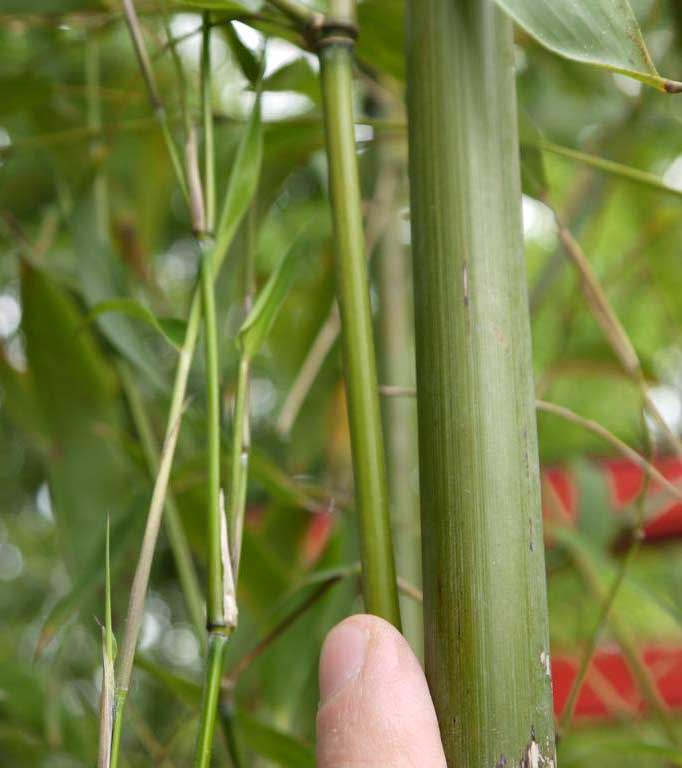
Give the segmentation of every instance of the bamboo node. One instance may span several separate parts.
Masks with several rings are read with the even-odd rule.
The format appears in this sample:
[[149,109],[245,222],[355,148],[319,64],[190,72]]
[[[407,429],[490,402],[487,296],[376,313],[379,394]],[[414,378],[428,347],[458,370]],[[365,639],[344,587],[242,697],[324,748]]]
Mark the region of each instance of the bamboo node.
[[307,34],[308,43],[312,49],[319,52],[323,48],[331,46],[346,46],[353,49],[359,32],[357,25],[350,21],[341,19],[327,18],[319,25],[309,27]]

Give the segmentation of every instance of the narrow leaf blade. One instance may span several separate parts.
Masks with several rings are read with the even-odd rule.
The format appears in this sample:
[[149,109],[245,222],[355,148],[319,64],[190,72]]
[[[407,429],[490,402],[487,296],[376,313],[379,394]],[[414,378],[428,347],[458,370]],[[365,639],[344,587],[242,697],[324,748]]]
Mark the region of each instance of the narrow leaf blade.
[[263,151],[263,134],[261,118],[260,97],[258,94],[245,132],[237,152],[225,195],[214,243],[210,256],[213,275],[217,275],[239,225],[256,193],[261,170]]
[[163,336],[166,341],[176,348],[180,348],[183,343],[186,330],[186,324],[182,319],[157,317],[148,309],[134,299],[122,297],[120,298],[107,300],[97,303],[91,310],[88,316],[89,321],[103,314],[115,312],[124,314],[144,322]]
[[296,276],[299,264],[295,247],[290,247],[284,255],[275,270],[270,276],[265,286],[261,291],[251,311],[238,332],[237,343],[244,355],[248,358],[253,357],[261,348]]

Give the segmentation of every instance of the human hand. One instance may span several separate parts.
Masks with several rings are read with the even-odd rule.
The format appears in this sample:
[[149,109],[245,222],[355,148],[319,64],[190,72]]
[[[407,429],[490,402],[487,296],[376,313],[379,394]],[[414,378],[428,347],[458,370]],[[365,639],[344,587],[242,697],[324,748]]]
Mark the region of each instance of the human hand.
[[322,648],[319,677],[321,702],[317,718],[317,764],[318,768],[434,768],[445,768],[446,764],[435,713],[423,671],[407,642],[397,630],[384,620],[368,615],[357,615],[344,620],[329,633]]

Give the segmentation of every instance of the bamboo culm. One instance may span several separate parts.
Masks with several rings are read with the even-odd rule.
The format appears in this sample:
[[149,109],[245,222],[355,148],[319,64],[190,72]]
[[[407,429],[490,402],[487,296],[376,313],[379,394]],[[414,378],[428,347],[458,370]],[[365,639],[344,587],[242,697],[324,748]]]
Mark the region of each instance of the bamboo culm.
[[539,476],[527,292],[522,243],[520,174],[511,22],[488,0],[407,0],[408,101],[413,261],[414,265],[426,671],[437,712],[448,765],[463,768],[508,765],[556,765]]

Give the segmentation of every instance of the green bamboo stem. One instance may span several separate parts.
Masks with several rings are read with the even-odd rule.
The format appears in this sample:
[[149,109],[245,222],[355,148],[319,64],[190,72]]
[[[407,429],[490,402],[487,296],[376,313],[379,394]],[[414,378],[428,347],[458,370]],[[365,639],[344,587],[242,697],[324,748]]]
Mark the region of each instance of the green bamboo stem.
[[204,336],[207,397],[208,504],[207,513],[208,564],[207,571],[207,617],[209,629],[213,630],[224,626],[225,622],[223,599],[223,572],[221,546],[220,471],[220,400],[218,355],[214,290],[209,265],[204,258],[201,270],[202,303],[204,323]]
[[[170,54],[176,74],[177,83],[179,94],[180,110],[186,141],[190,131],[191,121],[187,95],[188,93],[188,84],[183,65],[178,50],[176,46],[170,46]],[[167,44],[173,38],[170,22],[170,14],[167,0],[161,0],[161,17]]]
[[[341,315],[346,382],[357,508],[359,514],[361,554],[363,566],[363,591],[366,609],[400,627],[400,617],[389,519],[385,464],[367,272],[362,225],[361,201],[355,145],[352,103],[352,40],[339,25],[324,29],[319,42],[319,52],[336,257],[337,294]],[[336,18],[345,10],[346,2],[330,5],[330,16]]]
[[195,768],[210,768],[211,758],[218,703],[220,695],[221,681],[225,651],[228,640],[226,634],[210,632],[206,676],[204,687],[199,733],[193,764]]
[[123,714],[127,692],[119,688],[116,693],[115,698],[110,759],[111,768],[117,768],[119,760],[121,737],[122,732]]
[[150,103],[155,117],[160,127],[175,174],[184,196],[188,201],[189,193],[184,168],[174,139],[172,135],[166,111],[160,96],[152,67],[133,0],[122,0],[125,18],[141,72],[145,81]]
[[[395,194],[400,172],[396,158],[384,154],[380,160],[392,186],[386,202],[392,213],[392,225],[387,226],[379,248],[378,259],[378,282],[379,286],[381,347],[380,367],[383,381],[414,381],[414,328],[408,263],[409,256],[399,239]],[[386,438],[389,494],[395,541],[395,554],[398,573],[417,585],[421,583],[420,541],[418,492],[415,476],[418,464],[416,403],[411,398],[382,398]],[[401,613],[403,621],[403,633],[418,656],[423,658],[423,615],[421,606],[406,598],[401,598]]]
[[113,731],[111,768],[117,768],[125,702],[131,679],[137,643],[141,626],[148,583],[166,497],[166,493],[182,415],[190,367],[197,340],[201,315],[200,292],[195,292],[189,314],[184,344],[180,351],[171,400],[164,442],[151,500],[144,534],[130,595],[124,635],[118,658],[117,692]]
[[[129,687],[153,557],[182,415],[190,366],[196,346],[200,324],[202,303],[201,285],[193,291],[184,342],[179,355],[159,469],[155,482],[140,553],[130,594],[126,627],[119,660],[118,688],[120,693],[115,712],[114,737],[119,740],[126,694]],[[253,197],[262,155],[262,142],[258,105],[256,105],[248,131],[238,153],[228,187],[214,244],[204,255],[203,260],[214,281],[219,271],[248,202]],[[119,745],[116,741],[114,754],[118,755]],[[116,763],[112,762],[112,768],[117,768]]]
[[[175,498],[171,493],[167,493],[163,519],[167,537],[172,551],[181,589],[190,618],[201,643],[205,646],[205,609],[198,578]],[[127,366],[122,364],[118,367],[132,417],[151,476],[155,478],[159,471],[160,459],[159,450],[152,427],[138,388]]]
[[549,647],[536,425],[534,411],[529,319],[522,244],[520,174],[511,22],[488,0],[408,0],[407,34],[409,134],[415,297],[426,669],[440,725],[448,765],[463,768],[508,765],[556,765],[551,682],[547,667]]

